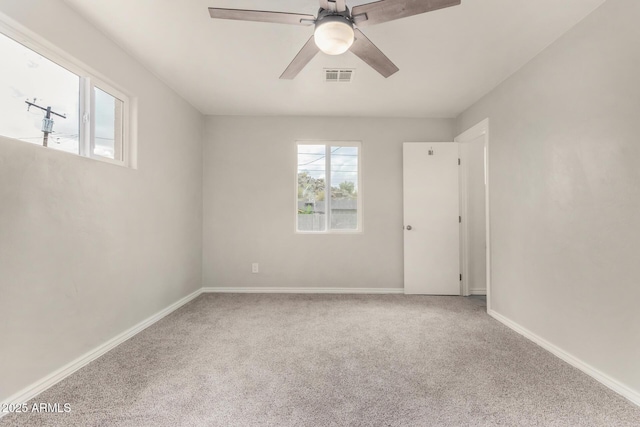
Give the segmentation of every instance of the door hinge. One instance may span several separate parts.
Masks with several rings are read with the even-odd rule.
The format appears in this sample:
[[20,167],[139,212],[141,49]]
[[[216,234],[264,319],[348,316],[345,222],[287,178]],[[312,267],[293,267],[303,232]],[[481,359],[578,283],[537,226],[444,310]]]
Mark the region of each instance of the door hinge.
[[460,274],[459,277],[460,277],[460,281],[462,281],[462,274]]
[[462,219],[460,215],[459,217],[459,223],[463,222],[462,221]]
[[461,165],[461,160],[462,159],[458,158],[458,165]]

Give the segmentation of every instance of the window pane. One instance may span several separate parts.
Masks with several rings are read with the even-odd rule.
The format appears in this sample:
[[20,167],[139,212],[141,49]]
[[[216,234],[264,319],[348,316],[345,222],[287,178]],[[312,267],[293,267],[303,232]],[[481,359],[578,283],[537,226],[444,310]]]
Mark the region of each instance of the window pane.
[[298,179],[297,200],[297,227],[298,231],[325,231],[326,216],[325,203],[326,155],[326,145],[298,145],[298,160],[297,175]]
[[123,120],[123,102],[102,90],[97,87],[94,88],[95,106],[95,115],[94,154],[100,156],[118,160],[122,160],[122,140],[123,130],[122,126]]
[[331,155],[331,163],[330,167],[331,173],[331,224],[329,228],[339,230],[358,230],[358,147],[348,147],[332,146],[330,151]]
[[66,116],[66,119],[52,114],[53,123],[52,131],[48,136],[47,147],[79,154],[79,99],[80,77],[0,33],[0,57],[2,61],[0,68],[0,111],[2,115],[0,122],[0,135],[36,144],[43,145],[43,122],[46,112],[34,106],[28,108],[25,99],[44,108],[50,107],[53,112]]

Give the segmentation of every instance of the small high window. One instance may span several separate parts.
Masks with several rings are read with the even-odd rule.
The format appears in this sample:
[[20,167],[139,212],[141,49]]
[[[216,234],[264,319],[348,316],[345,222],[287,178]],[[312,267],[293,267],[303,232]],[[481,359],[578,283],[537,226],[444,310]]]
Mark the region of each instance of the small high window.
[[128,97],[91,74],[50,54],[46,57],[35,51],[40,49],[32,42],[20,37],[25,45],[0,32],[0,55],[2,62],[0,69],[0,107],[3,117],[0,121],[0,135],[53,149],[124,165],[131,165],[127,149]]
[[360,142],[332,142],[328,143],[310,142],[297,142],[297,220],[296,231],[301,232],[316,233],[339,232],[357,232],[362,230],[362,208],[360,162]]

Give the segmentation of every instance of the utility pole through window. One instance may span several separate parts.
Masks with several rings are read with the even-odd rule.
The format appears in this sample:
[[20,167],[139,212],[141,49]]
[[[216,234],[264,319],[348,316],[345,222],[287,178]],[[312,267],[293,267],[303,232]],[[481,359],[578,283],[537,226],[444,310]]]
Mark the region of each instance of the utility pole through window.
[[28,104],[27,112],[32,106],[45,111],[45,117],[42,124],[42,132],[44,133],[43,140],[43,146],[46,147],[48,146],[48,136],[52,131],[54,122],[51,118],[52,114],[62,118],[66,120],[66,115],[62,114],[52,111],[51,106],[45,107],[36,104],[36,98],[34,98],[33,103],[27,100],[24,102]]

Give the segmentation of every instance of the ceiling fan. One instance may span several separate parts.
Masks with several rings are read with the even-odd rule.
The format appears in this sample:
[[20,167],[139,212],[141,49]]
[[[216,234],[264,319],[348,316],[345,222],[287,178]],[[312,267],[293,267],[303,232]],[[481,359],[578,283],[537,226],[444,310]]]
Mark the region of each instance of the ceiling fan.
[[216,8],[208,8],[211,18],[278,23],[307,26],[315,25],[314,33],[282,74],[279,79],[293,79],[319,51],[332,55],[339,55],[349,50],[386,78],[399,70],[358,28],[390,21],[461,4],[461,0],[382,0],[354,7],[351,12],[343,0],[319,0],[320,8],[316,18],[312,15],[267,11]]

